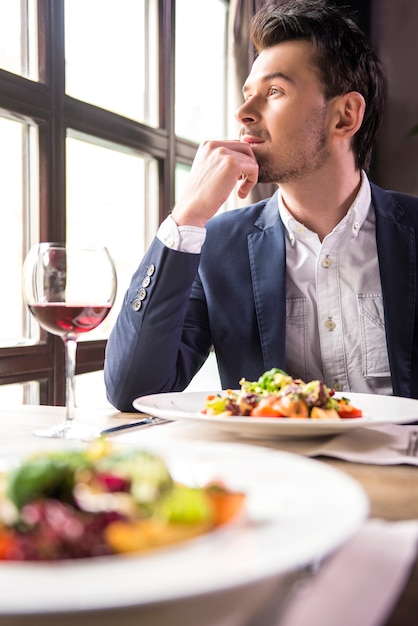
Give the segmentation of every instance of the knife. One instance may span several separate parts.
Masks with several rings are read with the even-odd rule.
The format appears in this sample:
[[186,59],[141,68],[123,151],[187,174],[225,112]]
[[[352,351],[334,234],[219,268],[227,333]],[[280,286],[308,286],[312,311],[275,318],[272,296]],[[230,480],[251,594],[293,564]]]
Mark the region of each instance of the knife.
[[146,417],[142,419],[134,422],[115,426],[107,428],[99,432],[99,436],[103,436],[121,431],[128,429],[162,424],[168,423],[172,420],[168,420],[156,417]]

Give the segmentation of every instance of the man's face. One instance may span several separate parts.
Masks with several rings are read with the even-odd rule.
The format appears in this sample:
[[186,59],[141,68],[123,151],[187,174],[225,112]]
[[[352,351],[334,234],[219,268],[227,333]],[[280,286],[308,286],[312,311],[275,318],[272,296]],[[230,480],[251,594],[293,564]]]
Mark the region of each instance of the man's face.
[[321,168],[330,156],[328,127],[327,122],[329,118],[328,105],[323,94],[317,71],[312,62],[312,45],[308,41],[299,40],[284,42],[263,51],[255,61],[243,90],[245,103],[238,109],[236,116],[241,125],[240,140],[250,143],[259,165],[259,182],[273,182],[278,184],[301,179]]

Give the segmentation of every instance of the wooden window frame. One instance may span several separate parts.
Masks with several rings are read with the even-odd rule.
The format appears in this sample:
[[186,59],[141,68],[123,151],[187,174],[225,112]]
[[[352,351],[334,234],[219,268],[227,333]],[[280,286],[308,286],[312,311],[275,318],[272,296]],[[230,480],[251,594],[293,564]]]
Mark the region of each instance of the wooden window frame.
[[[138,150],[155,158],[158,163],[159,189],[159,222],[167,215],[174,203],[174,175],[176,162],[191,164],[197,148],[196,144],[176,137],[174,129],[174,66],[175,0],[158,0],[159,20],[159,128],[154,128],[65,95],[64,0],[38,0],[38,40],[39,78],[36,82],[0,69],[0,112],[15,115],[37,125],[39,130],[39,158],[40,240],[66,241],[66,178],[65,145],[67,128],[92,136],[105,145],[109,142]],[[33,381],[40,381],[40,404],[65,405],[65,378],[63,341],[41,330],[40,342],[34,345],[0,348],[0,385]],[[80,341],[77,356],[77,374],[103,369],[105,341]]]

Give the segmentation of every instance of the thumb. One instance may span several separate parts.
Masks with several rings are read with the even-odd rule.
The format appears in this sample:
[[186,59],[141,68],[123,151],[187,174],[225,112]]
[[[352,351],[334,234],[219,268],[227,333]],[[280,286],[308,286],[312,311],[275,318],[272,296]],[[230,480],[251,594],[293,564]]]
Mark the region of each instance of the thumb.
[[258,181],[257,177],[254,177],[242,175],[240,184],[237,192],[239,197],[243,199],[247,197],[251,191]]

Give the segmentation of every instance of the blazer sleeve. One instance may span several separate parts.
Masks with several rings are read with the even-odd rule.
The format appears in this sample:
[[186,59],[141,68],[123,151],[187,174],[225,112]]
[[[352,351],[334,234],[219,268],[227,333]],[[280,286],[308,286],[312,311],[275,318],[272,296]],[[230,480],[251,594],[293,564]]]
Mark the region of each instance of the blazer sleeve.
[[107,395],[112,405],[123,411],[134,411],[132,400],[142,395],[172,391],[182,391],[207,358],[211,343],[206,302],[197,274],[200,258],[200,254],[189,254],[168,249],[159,239],[155,238],[136,271],[125,295],[122,307],[109,338],[106,349],[104,372]]

